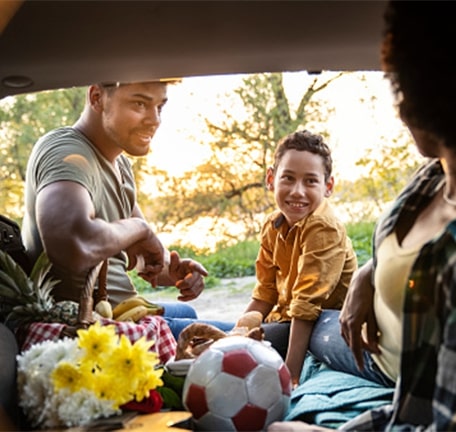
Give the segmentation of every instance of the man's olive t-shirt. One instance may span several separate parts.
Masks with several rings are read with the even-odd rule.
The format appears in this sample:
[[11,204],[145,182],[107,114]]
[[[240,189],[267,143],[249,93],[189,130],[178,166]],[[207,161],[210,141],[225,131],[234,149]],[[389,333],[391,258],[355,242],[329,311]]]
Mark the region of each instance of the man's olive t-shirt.
[[[95,217],[110,222],[130,217],[135,203],[135,185],[130,163],[126,157],[121,155],[116,159],[123,179],[118,178],[113,166],[86,137],[71,127],[64,127],[50,132],[42,137],[33,148],[27,167],[25,197],[25,214],[22,229],[22,233],[25,245],[32,259],[36,259],[43,249],[36,222],[35,206],[37,194],[52,182],[69,181],[76,182],[86,188],[91,197],[95,212]],[[110,300],[115,304],[134,293],[134,288],[126,272],[126,255],[121,253],[109,259],[108,274],[108,291]],[[68,299],[78,301],[80,292],[85,283],[87,274],[75,274],[54,266],[52,270],[53,276],[62,282],[53,290],[55,300]]]

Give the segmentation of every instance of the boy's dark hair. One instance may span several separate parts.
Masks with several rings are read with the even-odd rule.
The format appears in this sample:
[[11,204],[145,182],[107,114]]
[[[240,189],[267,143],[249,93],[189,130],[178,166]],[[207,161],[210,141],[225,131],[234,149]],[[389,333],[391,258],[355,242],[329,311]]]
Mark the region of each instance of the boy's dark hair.
[[385,12],[384,42],[382,52],[382,64],[388,78],[390,79],[402,119],[409,125],[432,133],[443,140],[446,146],[456,148],[456,132],[454,116],[454,108],[456,97],[456,85],[455,70],[453,66],[456,36],[456,26],[454,22],[453,2],[439,1],[390,1]]
[[291,149],[299,151],[306,151],[321,156],[323,162],[325,174],[325,181],[327,181],[331,175],[332,171],[332,162],[331,151],[326,143],[324,143],[322,135],[313,134],[307,130],[301,130],[290,134],[280,140],[277,145],[274,155],[274,163],[273,168],[276,170],[282,158],[287,151]]

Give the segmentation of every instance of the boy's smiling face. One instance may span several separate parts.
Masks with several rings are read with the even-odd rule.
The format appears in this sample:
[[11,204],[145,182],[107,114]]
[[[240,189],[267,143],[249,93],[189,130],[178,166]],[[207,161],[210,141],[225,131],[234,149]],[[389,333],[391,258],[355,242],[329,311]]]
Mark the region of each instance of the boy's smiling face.
[[274,191],[274,195],[277,205],[285,217],[290,227],[300,220],[314,211],[321,203],[325,197],[329,197],[332,192],[334,181],[332,177],[325,181],[325,171],[322,156],[306,151],[300,151],[293,149],[286,151],[279,163],[275,171],[270,167],[267,173],[266,182],[269,190]]

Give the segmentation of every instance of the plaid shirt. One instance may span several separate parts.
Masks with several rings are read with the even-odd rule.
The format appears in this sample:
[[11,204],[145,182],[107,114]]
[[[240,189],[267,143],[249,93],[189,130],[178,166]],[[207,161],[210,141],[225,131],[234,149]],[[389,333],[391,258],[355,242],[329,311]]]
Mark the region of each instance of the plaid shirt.
[[[347,423],[340,429],[347,430],[432,430],[443,431],[456,430],[456,220],[452,220],[441,234],[423,246],[409,276],[407,284],[404,305],[403,340],[400,377],[396,385],[395,396],[392,404],[373,411],[369,411]],[[411,183],[406,187],[385,217],[381,219],[377,227],[374,240],[374,267],[376,263],[376,251],[382,240],[394,230],[399,217],[411,220],[432,198],[442,185],[444,174],[439,160],[432,160],[417,172]]]

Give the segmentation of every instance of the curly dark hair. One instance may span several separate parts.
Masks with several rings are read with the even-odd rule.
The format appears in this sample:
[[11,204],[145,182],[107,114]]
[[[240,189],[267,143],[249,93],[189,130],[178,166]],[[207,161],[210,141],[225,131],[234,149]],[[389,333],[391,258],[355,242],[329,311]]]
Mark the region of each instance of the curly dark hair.
[[321,156],[323,162],[325,173],[325,180],[328,180],[332,172],[332,160],[331,151],[327,144],[324,141],[322,136],[317,134],[313,134],[307,130],[300,130],[286,136],[279,141],[275,150],[274,157],[274,170],[276,170],[283,156],[288,150],[293,149],[299,151],[307,151]]
[[411,126],[430,132],[442,140],[449,147],[456,147],[455,107],[456,101],[456,72],[452,65],[455,50],[456,36],[456,26],[454,22],[453,1],[407,1],[395,0],[389,2],[385,12],[384,42],[382,52],[382,60],[383,68],[392,85],[402,119]]

